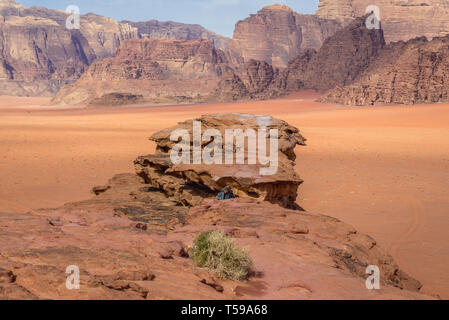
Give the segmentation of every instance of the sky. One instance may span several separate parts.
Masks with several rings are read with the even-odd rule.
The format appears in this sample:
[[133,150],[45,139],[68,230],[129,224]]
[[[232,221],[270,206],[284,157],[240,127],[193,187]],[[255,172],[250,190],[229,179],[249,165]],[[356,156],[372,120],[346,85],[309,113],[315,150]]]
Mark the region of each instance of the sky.
[[16,0],[16,2],[26,6],[43,6],[48,8],[64,10],[68,5],[78,5],[82,14],[91,12],[118,20],[145,21],[153,19],[164,21],[168,20],[185,23],[199,24],[217,33],[232,37],[234,27],[236,22],[243,19],[256,12],[264,6],[276,3],[281,3],[289,6],[293,9],[300,13],[314,13],[317,8],[319,0],[200,0],[84,0]]

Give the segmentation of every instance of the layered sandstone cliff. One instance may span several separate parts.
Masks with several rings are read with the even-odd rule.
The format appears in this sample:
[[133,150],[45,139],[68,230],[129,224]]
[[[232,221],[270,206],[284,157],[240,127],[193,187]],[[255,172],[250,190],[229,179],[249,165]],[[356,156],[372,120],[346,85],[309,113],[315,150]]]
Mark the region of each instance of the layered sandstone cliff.
[[307,50],[303,52],[295,58],[281,76],[281,87],[287,91],[294,91],[304,89],[312,89],[320,92],[324,92],[337,86],[342,86],[352,83],[357,76],[367,68],[370,63],[374,60],[385,45],[385,41],[383,37],[383,33],[381,29],[368,29],[365,25],[365,17],[358,18],[344,28],[340,30],[326,40],[318,52],[311,50]]
[[229,55],[234,64],[240,64],[251,59],[264,61],[276,67],[285,68],[288,62],[292,59],[299,53],[302,42],[302,33],[301,29],[296,22],[296,13],[287,6],[279,5],[273,5],[262,9],[257,13],[242,21],[239,21],[236,25],[233,38],[227,49]]
[[326,38],[335,33],[340,27],[340,23],[334,20],[326,19],[311,15],[305,15],[299,14],[287,6],[278,4],[265,7],[248,18],[238,22],[235,27],[234,35],[227,49],[227,53],[230,57],[230,61],[235,65],[240,66],[245,62],[252,60],[264,61],[276,68],[286,68],[289,62],[298,55],[301,50],[308,49],[319,49]]
[[48,19],[28,16],[24,17],[10,16],[4,18],[0,17],[0,94],[17,95],[48,95],[56,92],[63,83],[75,80],[86,70],[88,66],[96,57],[95,53],[88,43],[87,39],[78,31],[70,31],[58,25],[55,21]]
[[326,39],[335,34],[335,32],[342,28],[342,24],[338,21],[333,19],[328,19],[320,17],[314,14],[299,14],[299,12],[296,16],[296,22],[299,27],[302,31],[302,39],[301,50],[304,51],[310,49],[319,50],[323,44]]
[[246,99],[259,99],[263,100],[278,97],[285,93],[285,82],[283,73],[266,62],[251,59],[243,64],[238,70],[237,72],[227,73],[218,84],[218,86],[212,95],[212,97],[221,101],[232,101]]
[[316,14],[320,17],[330,19],[336,19],[346,24],[356,17],[364,15],[368,6],[375,5],[379,7],[380,11],[380,16],[385,33],[385,37],[388,42],[402,40],[408,40],[420,36],[425,36],[429,38],[446,35],[449,31],[449,1],[445,0],[382,0],[378,1],[364,0],[320,0],[319,4],[319,8]]
[[[122,40],[137,38],[138,36],[137,29],[125,23],[118,23],[113,19],[89,13],[85,15],[80,15],[80,27],[79,31],[86,39],[90,48],[94,51],[96,58],[101,58],[111,56],[116,48]],[[0,8],[0,14],[6,22],[10,20],[22,21],[25,25],[23,18],[36,20],[41,19],[52,22],[55,26],[59,26],[62,33],[64,30],[69,31],[66,27],[66,21],[69,16],[65,11],[52,10],[42,7],[26,7],[15,4],[8,4]],[[45,23],[41,28],[45,30]],[[15,3],[12,0],[8,3]],[[33,27],[38,28],[39,24]]]
[[[61,89],[52,101],[56,104],[88,104],[94,100],[97,104],[101,104],[102,97],[108,98],[110,94],[119,93],[128,93],[141,96],[146,100],[155,103],[172,102],[186,102],[199,101],[212,92],[217,86],[223,75],[233,71],[228,66],[223,52],[214,48],[211,42],[207,40],[184,41],[156,39],[127,40],[118,48],[114,57],[101,60],[94,63],[77,82]],[[107,98],[104,104],[108,104]]]
[[[26,8],[12,0],[0,0],[0,94],[24,96],[52,96],[59,90],[61,86],[77,80],[93,61],[112,56],[119,45],[125,40],[145,37],[144,30],[125,22],[117,22],[113,19],[104,17],[90,13],[80,16],[80,30],[70,30],[66,28],[66,21],[69,16],[66,12],[39,7]],[[185,25],[173,23],[152,24],[153,36],[169,37],[175,39],[192,38],[190,39],[210,38],[216,46],[226,47],[227,38],[212,33],[197,25]]]
[[255,99],[267,99],[282,96],[289,92],[309,89],[321,92],[325,92],[337,86],[342,86],[352,83],[369,65],[377,56],[385,45],[382,29],[367,29],[365,23],[366,16],[355,19],[347,26],[339,30],[327,38],[317,51],[313,49],[302,49],[298,55],[289,63],[287,68],[281,70],[264,61],[250,59],[242,64],[236,71],[220,81],[215,93],[224,100],[236,100],[244,98]]
[[435,38],[430,42],[424,37],[411,40],[407,42],[392,43],[386,47],[364,72],[359,75],[354,83],[350,85],[333,89],[321,98],[322,101],[352,105],[397,104],[434,103],[449,101],[449,77],[448,73],[449,67],[449,36],[441,38]]
[[77,80],[80,76],[95,59],[110,56],[123,39],[137,38],[137,30],[128,25],[117,23],[112,19],[90,14],[81,16],[82,29],[78,30],[70,30],[66,28],[66,21],[69,15],[62,11],[52,10],[41,7],[25,8],[11,0],[0,2],[0,94],[17,95],[52,95],[58,91],[61,85]]
[[[324,92],[335,87],[350,84],[368,66],[385,44],[382,30],[367,29],[364,22],[365,18],[361,17],[326,40],[319,51],[307,50],[301,53],[282,71],[263,61],[251,59],[236,67],[221,50],[216,50],[208,40],[180,41],[152,39],[133,40],[125,42],[118,49],[115,57],[102,60],[94,63],[79,81],[62,89],[53,100],[53,104],[113,105],[131,103],[135,101],[157,103],[171,103],[238,100],[245,99],[266,99],[280,96],[290,91],[309,89]],[[118,96],[123,96],[126,101],[114,102]]]
[[121,22],[128,24],[133,27],[137,28],[140,38],[168,39],[175,40],[191,40],[206,39],[211,41],[215,48],[223,50],[226,48],[230,41],[230,39],[224,36],[220,35],[208,30],[201,26],[196,24],[185,24],[171,21],[163,22],[155,20],[151,20],[149,21],[141,22],[123,21]]

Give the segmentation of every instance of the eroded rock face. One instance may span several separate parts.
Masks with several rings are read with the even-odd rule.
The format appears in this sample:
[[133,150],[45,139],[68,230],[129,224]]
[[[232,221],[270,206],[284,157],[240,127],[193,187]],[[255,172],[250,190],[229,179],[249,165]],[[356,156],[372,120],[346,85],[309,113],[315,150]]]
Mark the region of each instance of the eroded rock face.
[[247,99],[268,99],[278,97],[284,92],[285,84],[285,80],[280,71],[264,61],[250,60],[244,64],[239,73],[231,72],[224,76],[224,77],[219,83],[217,88],[212,96],[221,101],[227,101]]
[[[280,71],[264,61],[249,60],[236,70],[231,67],[224,53],[220,50],[215,49],[210,41],[204,40],[181,41],[157,39],[141,39],[123,42],[113,58],[108,58],[95,62],[78,81],[61,89],[51,102],[55,104],[102,106],[108,106],[148,102],[153,103],[180,103],[229,101],[247,99],[265,99],[279,96],[284,92],[285,84],[284,78],[280,77]],[[128,97],[137,97],[132,100]]]
[[[297,190],[302,181],[297,175],[294,169],[296,157],[294,151],[295,145],[305,145],[305,140],[299,133],[298,129],[289,125],[285,122],[271,117],[258,116],[247,114],[220,114],[204,116],[196,120],[201,121],[203,132],[210,129],[218,130],[222,137],[222,164],[193,164],[193,120],[180,123],[174,127],[166,129],[154,134],[151,138],[157,145],[157,154],[139,157],[135,162],[135,167],[138,175],[144,178],[145,182],[156,188],[164,191],[167,196],[183,204],[191,206],[200,204],[204,198],[214,197],[224,186],[230,186],[237,196],[255,198],[277,204],[287,208],[297,209],[301,208],[296,204]],[[268,132],[273,129],[278,130],[278,151],[277,170],[273,174],[265,175],[261,169],[269,165],[261,165],[259,161],[255,164],[248,165],[248,146],[246,150],[244,164],[225,164],[224,156],[226,145],[230,144],[237,148],[236,143],[225,140],[227,129],[240,129],[244,132],[248,129],[252,129],[257,133],[261,127],[266,127]],[[187,130],[190,136],[192,158],[192,164],[173,164],[170,157],[171,150],[177,145],[179,141],[171,141],[171,134],[176,130]],[[213,141],[202,141],[202,149]],[[258,155],[261,150],[257,148],[256,151]]]
[[243,98],[254,99],[267,99],[282,96],[288,92],[311,89],[323,93],[338,86],[350,84],[375,60],[385,45],[382,29],[367,29],[365,22],[366,17],[359,17],[324,41],[324,43],[318,51],[311,49],[304,49],[288,64],[288,68],[281,71],[262,61],[248,60],[238,72],[221,81],[217,90],[217,95],[223,97],[223,100],[235,100]]
[[229,57],[230,62],[237,68],[241,67],[244,63],[253,60],[263,61],[268,63],[275,68],[283,69],[287,67],[289,62],[295,58],[302,50],[311,49],[319,49],[327,38],[335,33],[341,26],[340,22],[335,20],[322,18],[315,15],[305,15],[297,13],[287,6],[277,4],[265,7],[245,20],[238,22],[235,27],[234,35],[226,51]]
[[[145,187],[142,182],[134,181],[131,175],[122,175],[111,180],[112,188],[91,200],[69,204],[57,209],[38,210],[28,214],[0,214],[0,299],[131,299],[135,300],[180,299],[431,299],[419,293],[420,283],[402,272],[389,255],[379,248],[374,240],[336,219],[316,214],[303,214],[271,204],[250,199],[237,199],[222,201],[212,200],[183,214],[185,220],[173,228],[165,225],[164,210],[159,210],[161,220],[159,226],[147,223],[148,216],[118,214],[114,208],[134,202],[133,213],[146,203],[134,200],[127,192]],[[195,237],[210,230],[221,230],[235,238],[238,246],[247,248],[254,263],[254,271],[249,280],[244,283],[222,279],[206,270],[195,267],[188,253]],[[381,290],[366,290],[364,268],[371,264],[379,265],[381,273]],[[66,286],[68,265],[80,267],[80,290],[68,290]]]
[[297,25],[301,28],[302,32],[302,39],[301,50],[304,51],[310,49],[319,50],[323,44],[325,40],[335,34],[335,32],[342,28],[343,26],[340,22],[336,20],[323,18],[318,16],[314,14],[301,14],[297,13],[296,17],[296,21]]
[[[67,30],[66,21],[69,15],[63,11],[49,9],[42,7],[33,7],[27,8],[16,3],[12,0],[1,0],[0,5],[0,94],[23,96],[53,96],[63,85],[73,83],[86,71],[93,61],[113,56],[117,47],[125,40],[142,38],[147,36],[144,32],[146,23],[136,25],[123,22],[118,22],[113,19],[90,13],[80,16],[80,30]],[[150,36],[162,36],[180,40],[185,38],[194,39],[205,38],[210,39],[218,47],[226,47],[227,38],[215,34],[197,25],[186,25],[174,23],[159,23],[154,21],[149,23],[154,32]]]
[[[388,63],[394,60],[395,50],[403,45],[391,45],[391,49],[385,48],[386,45],[382,29],[368,29],[365,24],[367,15],[356,19],[327,39],[318,51],[312,49],[304,50],[290,62],[287,69],[281,71],[264,61],[251,59],[236,68],[221,50],[216,50],[208,40],[183,41],[161,40],[136,40],[125,42],[118,49],[115,57],[97,62],[87,71],[79,81],[62,89],[53,100],[53,104],[92,104],[115,105],[133,103],[132,99],[112,103],[110,97],[130,95],[143,98],[135,101],[158,103],[212,102],[251,99],[268,99],[278,97],[292,91],[305,90],[313,90],[323,93],[329,90],[350,85],[367,70],[382,70],[386,72],[392,68]],[[377,59],[381,52],[391,52],[385,55],[386,67],[380,63],[371,64]],[[408,57],[397,64],[402,66],[410,62]],[[341,93],[349,100],[354,94]],[[339,88],[332,94],[336,102]],[[440,46],[434,50],[442,50]],[[434,97],[428,101],[436,101]]]
[[405,42],[392,43],[379,53],[379,57],[370,64],[369,68],[359,75],[353,84],[331,90],[322,97],[321,101],[326,102],[353,105],[398,104],[433,103],[449,101],[449,77],[447,73],[449,66],[449,37],[435,38],[430,41],[423,37]]
[[206,39],[211,41],[215,48],[223,50],[226,48],[230,41],[230,39],[226,37],[210,31],[199,25],[193,24],[185,24],[171,21],[163,22],[155,20],[149,20],[151,21],[140,22],[122,21],[138,29],[139,37],[144,38],[171,39],[172,40],[191,40]]
[[82,28],[78,30],[70,30],[66,28],[66,21],[69,15],[62,11],[52,10],[41,7],[26,8],[11,1],[6,1],[0,7],[0,94],[34,96],[50,96],[55,94],[62,85],[73,82],[78,79],[81,75],[95,59],[110,56],[123,39],[137,38],[137,30],[126,24],[121,24],[111,19],[92,14],[82,15],[80,21]]
[[340,20],[344,25],[356,17],[364,15],[366,8],[370,5],[375,5],[380,8],[380,12],[382,24],[387,42],[402,40],[407,40],[424,35],[430,39],[433,37],[444,36],[448,33],[449,27],[449,6],[447,0],[382,0],[378,1],[364,0],[320,0],[317,15],[323,18]]
[[296,13],[288,7],[283,5],[273,5],[262,9],[256,14],[236,24],[233,38],[228,47],[227,52],[234,64],[240,64],[251,59],[263,61],[267,62],[275,67],[285,68],[290,60],[294,58],[299,53],[302,42],[302,33],[301,29],[296,22]]
[[72,32],[60,26],[53,20],[28,16],[23,17],[9,16],[4,21],[0,20],[0,94],[17,95],[48,95],[57,91],[62,84],[76,80],[86,70],[88,66],[96,57],[86,38],[79,32]]
[[[411,291],[419,291],[421,284],[399,269],[391,256],[378,246],[375,240],[368,236],[357,232],[353,227],[333,218],[322,215],[288,210],[279,210],[278,206],[249,199],[236,199],[223,202],[215,200],[208,201],[202,205],[191,209],[188,218],[188,224],[176,232],[200,230],[214,224],[238,238],[245,238],[241,240],[253,255],[255,263],[263,266],[255,269],[265,275],[260,279],[267,284],[261,291],[267,293],[272,289],[270,281],[277,277],[288,279],[289,284],[284,284],[277,293],[280,297],[283,293],[294,299],[293,292],[288,290],[295,288],[296,293],[302,292],[301,296],[305,295],[313,299],[327,294],[322,289],[332,287],[330,278],[334,275],[338,278],[344,274],[365,279],[367,265],[378,265],[381,271],[382,283],[386,286],[392,286]],[[352,284],[342,290],[342,295],[366,296],[361,291],[366,288],[355,289]],[[334,288],[330,290],[328,298],[332,297]],[[300,272],[299,264],[303,264],[304,269]],[[313,264],[317,268],[312,272]],[[287,276],[289,271],[293,277]],[[328,269],[329,273],[323,271]],[[314,276],[321,273],[321,276]],[[264,245],[260,246],[261,241]]]
[[210,94],[217,86],[223,75],[232,71],[228,66],[223,52],[214,48],[211,42],[207,40],[182,41],[158,39],[127,40],[118,48],[114,57],[101,60],[94,63],[76,83],[61,89],[52,101],[56,104],[88,104],[95,99],[102,99],[104,95],[129,93],[142,96],[146,100],[154,102],[185,102],[200,101],[205,96]]
[[382,29],[367,29],[365,23],[365,18],[358,18],[346,27],[338,31],[332,36],[326,40],[319,51],[307,50],[298,55],[289,65],[288,69],[284,72],[286,91],[293,91],[303,89],[312,89],[320,92],[324,92],[336,86],[342,86],[350,83],[363,71],[367,68],[371,61],[375,59],[385,44]]

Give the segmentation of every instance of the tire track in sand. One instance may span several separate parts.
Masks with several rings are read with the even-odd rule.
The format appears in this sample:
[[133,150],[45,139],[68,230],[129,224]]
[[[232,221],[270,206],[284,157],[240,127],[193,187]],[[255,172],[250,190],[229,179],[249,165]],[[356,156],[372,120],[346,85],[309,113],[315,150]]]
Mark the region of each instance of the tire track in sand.
[[425,212],[421,201],[413,197],[408,197],[407,202],[410,207],[411,212],[412,220],[409,226],[403,234],[399,238],[395,243],[391,245],[389,252],[397,262],[397,263],[403,267],[404,263],[400,250],[403,245],[420,231],[422,227],[425,216]]

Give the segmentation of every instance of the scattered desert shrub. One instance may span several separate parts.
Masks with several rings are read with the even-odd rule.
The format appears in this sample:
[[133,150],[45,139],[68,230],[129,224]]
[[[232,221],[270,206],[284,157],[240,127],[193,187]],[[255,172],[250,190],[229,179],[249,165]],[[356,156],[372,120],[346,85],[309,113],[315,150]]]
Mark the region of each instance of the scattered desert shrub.
[[221,231],[212,231],[210,232],[203,233],[196,238],[194,242],[191,255],[194,262],[197,266],[207,269],[218,274],[223,278],[228,278],[239,281],[247,280],[252,266],[252,262],[248,254],[247,250],[235,247],[233,239]]

